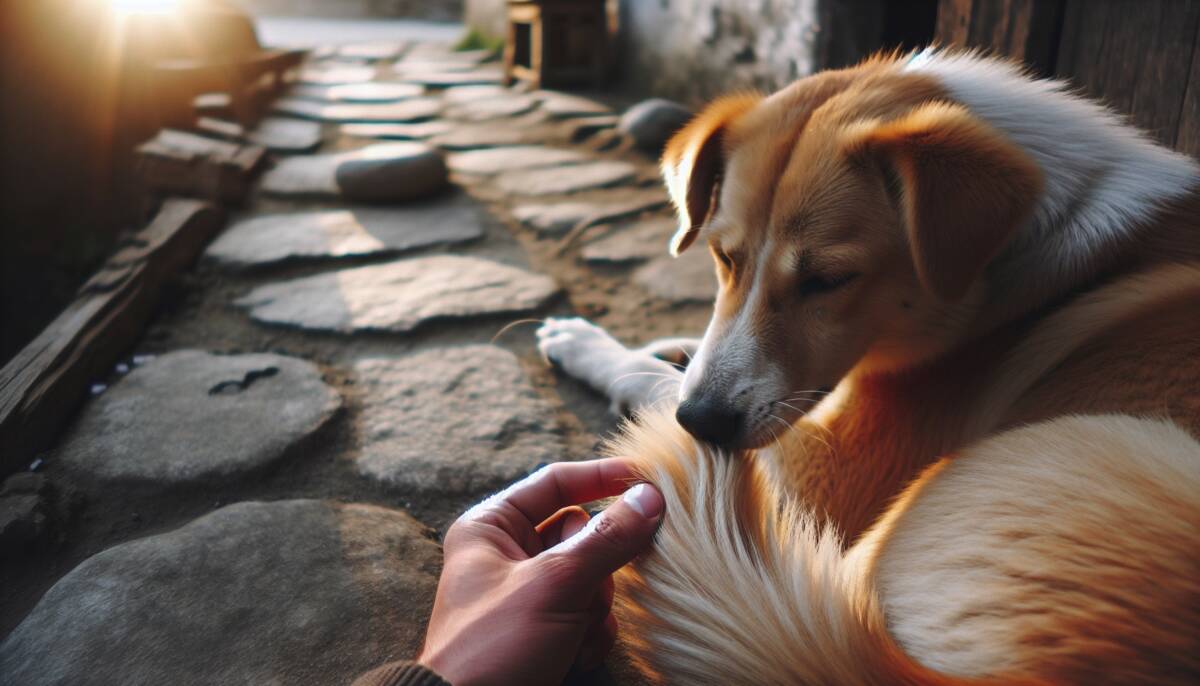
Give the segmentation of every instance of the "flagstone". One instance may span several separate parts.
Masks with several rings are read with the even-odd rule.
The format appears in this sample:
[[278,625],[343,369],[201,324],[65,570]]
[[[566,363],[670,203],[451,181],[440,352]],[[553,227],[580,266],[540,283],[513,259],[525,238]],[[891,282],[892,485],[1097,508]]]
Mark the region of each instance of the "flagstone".
[[587,153],[578,150],[537,146],[515,146],[503,148],[490,148],[452,153],[447,156],[447,165],[453,172],[482,175],[492,175],[507,171],[545,167],[558,167],[585,162],[592,159]]
[[608,187],[628,182],[636,177],[637,169],[632,163],[621,161],[599,160],[572,166],[567,174],[556,168],[533,169],[514,172],[498,177],[494,180],[495,187],[502,192],[514,195],[536,196],[565,194]]
[[299,84],[289,91],[290,96],[334,102],[355,103],[378,103],[393,102],[418,97],[426,92],[422,86],[415,84],[384,82],[366,82],[349,84],[331,85]]
[[360,473],[385,484],[423,492],[485,495],[533,471],[538,464],[562,460],[566,451],[553,408],[536,393],[515,355],[493,345],[470,345],[436,348],[400,358],[370,358],[353,365],[363,404],[360,416],[363,448],[355,460]]
[[467,196],[460,195],[449,199],[440,197],[429,201],[392,208],[374,207],[355,207],[252,217],[235,223],[211,244],[205,253],[205,258],[227,269],[236,270],[260,267],[298,260],[324,260],[394,254],[437,245],[461,244],[484,236],[483,210]]
[[366,103],[327,103],[296,97],[286,97],[278,99],[273,105],[273,111],[277,113],[302,118],[335,123],[370,122],[410,122],[435,118],[441,111],[441,104],[438,99],[421,97],[385,103],[378,102]]
[[170,352],[134,369],[86,405],[56,454],[56,462],[91,487],[118,485],[157,490],[182,485],[227,483],[271,465],[284,457],[289,449],[322,427],[343,404],[339,395],[322,381],[321,371],[309,361],[273,354],[217,355],[197,350]]
[[550,277],[487,259],[452,255],[437,255],[403,260],[322,274],[260,286],[236,301],[257,322],[304,329],[350,333],[364,331],[409,332],[429,322],[500,315],[526,314],[545,306],[560,290]]

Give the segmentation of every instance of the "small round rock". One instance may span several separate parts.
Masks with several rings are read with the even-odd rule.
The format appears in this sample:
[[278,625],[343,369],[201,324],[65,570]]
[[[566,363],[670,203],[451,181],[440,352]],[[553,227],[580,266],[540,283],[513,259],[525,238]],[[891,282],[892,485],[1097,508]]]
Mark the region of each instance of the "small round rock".
[[336,167],[335,182],[346,200],[367,202],[401,202],[429,197],[445,189],[449,184],[448,168],[440,152],[427,145],[414,142],[399,142],[369,146],[356,155],[349,156]]
[[690,109],[669,100],[655,98],[643,101],[632,107],[623,114],[618,125],[619,130],[629,135],[634,140],[637,147],[648,154],[657,155],[661,152],[672,135],[686,124],[694,116]]

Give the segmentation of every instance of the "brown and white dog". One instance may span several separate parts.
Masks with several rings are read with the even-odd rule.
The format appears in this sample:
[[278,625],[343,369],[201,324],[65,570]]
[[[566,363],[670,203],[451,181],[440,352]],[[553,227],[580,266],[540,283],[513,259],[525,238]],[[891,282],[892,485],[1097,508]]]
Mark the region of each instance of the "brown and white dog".
[[550,320],[538,333],[544,355],[640,415],[611,450],[634,460],[667,497],[667,514],[655,549],[622,573],[619,604],[629,649],[648,675],[683,684],[1116,683],[1200,683],[1200,304],[1200,173],[1194,161],[1163,148],[1058,82],[1035,80],[1008,62],[967,53],[929,50],[808,77],[769,97],[738,95],[716,101],[671,140],[662,162],[682,224],[671,251],[708,244],[721,285],[711,323],[684,375],[651,354],[678,342],[631,351],[582,319]]

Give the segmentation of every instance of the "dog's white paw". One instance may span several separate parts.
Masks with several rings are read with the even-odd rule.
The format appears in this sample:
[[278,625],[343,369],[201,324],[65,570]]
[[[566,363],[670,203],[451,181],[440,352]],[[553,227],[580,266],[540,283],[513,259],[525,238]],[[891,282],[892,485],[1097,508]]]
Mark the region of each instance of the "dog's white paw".
[[[630,350],[601,328],[581,318],[549,318],[537,332],[539,350],[546,360],[559,366],[567,374],[580,380],[611,399],[611,408],[615,413],[624,414],[656,399],[660,391],[677,389],[678,371],[665,362],[643,352]],[[675,387],[667,382],[675,381]]]
[[571,375],[592,383],[592,376],[603,375],[611,365],[631,352],[600,327],[581,318],[550,318],[537,330],[538,348],[547,361],[558,365]]

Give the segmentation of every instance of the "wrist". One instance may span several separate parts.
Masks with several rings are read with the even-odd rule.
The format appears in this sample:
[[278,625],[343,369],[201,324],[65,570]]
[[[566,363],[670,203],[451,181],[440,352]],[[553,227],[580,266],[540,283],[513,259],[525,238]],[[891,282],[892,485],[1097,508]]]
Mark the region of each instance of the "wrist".
[[416,659],[416,663],[437,675],[452,686],[470,686],[474,682],[468,675],[462,674],[453,660],[446,656],[444,651],[431,650],[424,648]]

